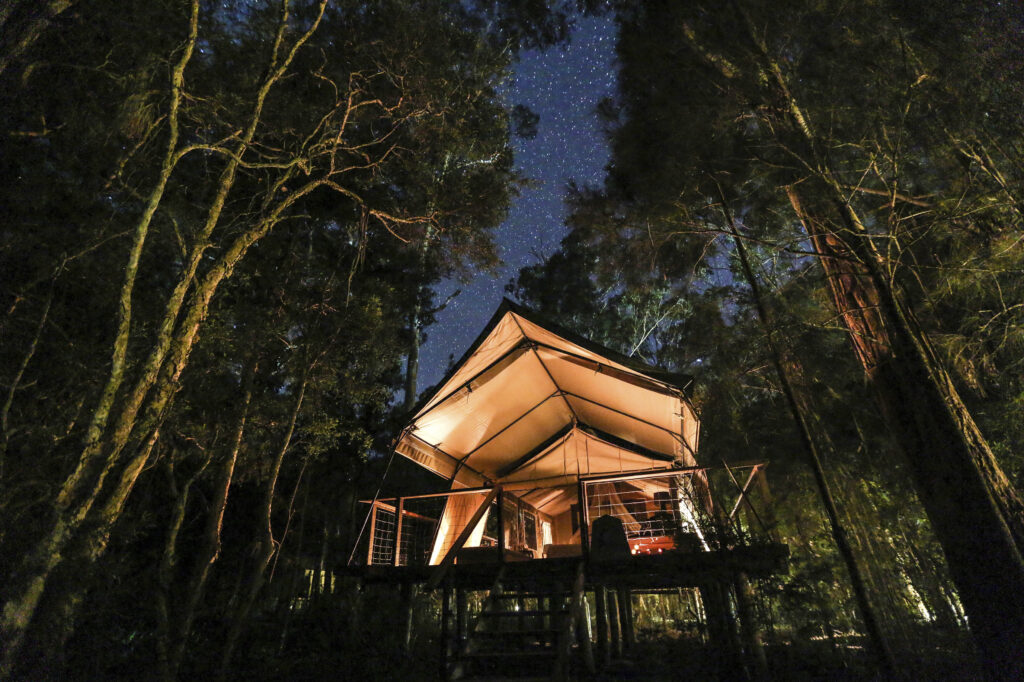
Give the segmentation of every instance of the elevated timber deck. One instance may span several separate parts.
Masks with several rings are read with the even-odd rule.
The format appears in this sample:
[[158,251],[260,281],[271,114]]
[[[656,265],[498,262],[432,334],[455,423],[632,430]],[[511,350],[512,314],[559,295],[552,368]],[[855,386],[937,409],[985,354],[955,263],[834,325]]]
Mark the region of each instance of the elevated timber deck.
[[[585,575],[588,583],[612,584],[633,590],[675,587],[696,587],[710,580],[720,580],[736,573],[744,573],[751,577],[761,577],[787,570],[789,550],[785,544],[774,543],[726,550],[693,553],[671,552],[655,555],[641,555],[612,559],[586,561]],[[359,577],[366,583],[427,583],[433,576],[437,566],[393,566],[371,565],[343,567],[342,572],[353,577]],[[454,564],[449,570],[446,582],[452,587],[483,590],[491,587],[497,562]],[[571,572],[579,562],[578,558],[569,557],[505,562],[506,571],[517,576]]]

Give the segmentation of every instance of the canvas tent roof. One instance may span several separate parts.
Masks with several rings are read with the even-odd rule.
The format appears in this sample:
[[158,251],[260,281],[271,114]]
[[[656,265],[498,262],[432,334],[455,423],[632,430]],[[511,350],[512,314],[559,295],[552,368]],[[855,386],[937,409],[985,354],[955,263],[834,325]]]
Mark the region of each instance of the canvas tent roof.
[[698,419],[679,386],[679,378],[647,366],[560,329],[506,299],[461,361],[417,410],[397,443],[396,451],[458,485],[475,486],[501,481],[507,488],[533,489],[565,485],[582,476],[693,465],[698,436]]

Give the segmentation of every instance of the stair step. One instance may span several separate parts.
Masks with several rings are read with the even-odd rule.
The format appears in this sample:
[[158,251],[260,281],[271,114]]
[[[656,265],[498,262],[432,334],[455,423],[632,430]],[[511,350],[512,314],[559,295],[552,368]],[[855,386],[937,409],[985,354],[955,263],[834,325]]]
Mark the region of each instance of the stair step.
[[474,661],[479,662],[489,662],[512,659],[525,662],[556,658],[558,655],[558,651],[553,649],[544,649],[542,650],[511,651],[474,652],[463,654],[461,659],[466,662]]
[[500,593],[494,596],[499,599],[532,599],[558,597],[565,597],[569,595],[568,590],[559,590],[555,591],[534,591],[524,592],[510,591]]
[[497,631],[483,630],[477,630],[473,635],[488,639],[501,638],[518,638],[524,636],[558,635],[561,631],[560,629],[546,628],[528,628],[519,630],[501,630]]
[[489,677],[476,677],[475,675],[472,677],[467,677],[462,679],[469,680],[473,680],[473,682],[551,682],[551,677]]

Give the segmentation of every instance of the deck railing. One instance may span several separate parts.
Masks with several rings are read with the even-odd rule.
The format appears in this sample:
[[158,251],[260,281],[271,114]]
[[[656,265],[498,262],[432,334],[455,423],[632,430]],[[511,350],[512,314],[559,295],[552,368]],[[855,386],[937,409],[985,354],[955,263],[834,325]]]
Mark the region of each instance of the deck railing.
[[692,467],[673,471],[599,476],[581,480],[581,502],[587,541],[605,542],[594,536],[594,522],[603,517],[611,517],[621,524],[631,552],[636,555],[657,554],[669,551],[702,552],[768,543],[774,540],[774,524],[764,471],[765,463],[758,462],[714,467]]
[[[439,493],[363,500],[371,505],[367,521],[360,539],[360,546],[353,554],[353,562],[367,565],[422,566],[440,562],[486,497],[488,489],[468,489]],[[437,544],[438,534],[443,534],[442,542]],[[438,556],[432,556],[436,545]]]
[[[774,540],[770,501],[764,473],[765,463],[758,462],[714,467],[695,467],[665,471],[608,475],[581,479],[579,484],[576,525],[584,530],[580,535],[584,554],[590,549],[594,522],[604,516],[614,517],[622,526],[632,554],[658,554],[667,551],[702,552],[768,543]],[[501,493],[491,497],[492,488],[476,488],[439,493],[367,500],[371,510],[353,558],[360,564],[379,566],[423,566],[440,563],[460,540],[477,534],[470,545],[493,546],[494,558],[505,557],[505,525],[514,521],[504,517]],[[483,504],[489,505],[494,517],[487,524],[477,512]],[[462,533],[474,517],[480,519],[476,533]],[[496,526],[495,538],[483,533],[485,524]]]

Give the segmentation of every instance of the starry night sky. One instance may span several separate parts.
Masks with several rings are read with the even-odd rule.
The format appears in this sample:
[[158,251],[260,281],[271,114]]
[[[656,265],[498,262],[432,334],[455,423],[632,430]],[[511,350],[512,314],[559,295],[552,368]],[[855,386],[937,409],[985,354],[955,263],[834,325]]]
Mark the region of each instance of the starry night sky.
[[513,205],[508,218],[495,232],[504,265],[494,278],[481,273],[467,286],[453,282],[441,287],[440,300],[459,287],[463,291],[438,316],[438,322],[428,329],[420,360],[420,391],[440,381],[448,367],[450,355],[459,358],[482,329],[504,296],[504,286],[523,266],[536,263],[555,251],[565,232],[564,191],[570,178],[580,184],[600,184],[609,154],[595,111],[599,100],[614,93],[616,76],[614,61],[615,25],[610,16],[578,19],[569,47],[524,52],[514,70],[514,81],[505,92],[509,105],[524,104],[540,116],[537,136],[531,140],[515,139],[516,164],[521,173],[537,182],[538,187],[525,189]]

